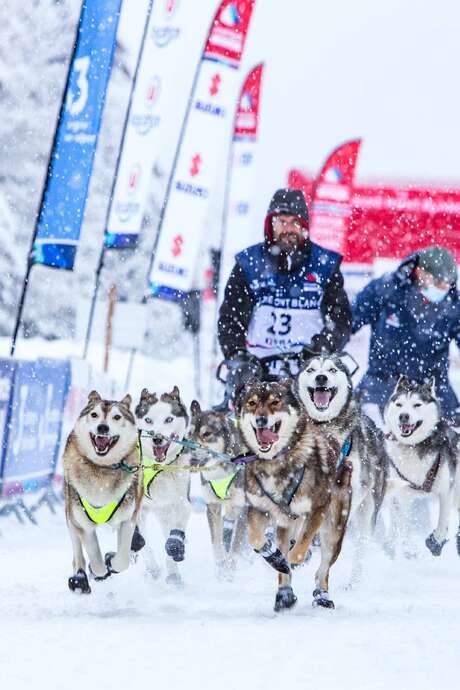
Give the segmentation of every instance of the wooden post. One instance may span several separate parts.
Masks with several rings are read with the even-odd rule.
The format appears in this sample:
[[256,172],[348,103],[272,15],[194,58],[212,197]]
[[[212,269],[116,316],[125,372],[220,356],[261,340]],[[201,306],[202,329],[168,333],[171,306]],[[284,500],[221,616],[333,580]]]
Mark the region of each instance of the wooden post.
[[103,371],[107,373],[109,365],[109,357],[112,340],[112,330],[113,318],[117,296],[117,289],[115,284],[112,284],[109,291],[108,298],[108,306],[106,324],[105,343],[104,360]]

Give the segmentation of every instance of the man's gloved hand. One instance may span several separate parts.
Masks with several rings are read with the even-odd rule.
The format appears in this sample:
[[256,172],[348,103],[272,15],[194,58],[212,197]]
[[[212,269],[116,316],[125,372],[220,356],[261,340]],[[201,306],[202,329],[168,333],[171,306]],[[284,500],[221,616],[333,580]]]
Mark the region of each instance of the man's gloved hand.
[[227,368],[232,370],[247,366],[248,365],[256,370],[260,370],[260,364],[258,358],[251,354],[247,351],[242,351],[240,350],[230,356],[226,360]]
[[224,396],[224,400],[221,404],[214,407],[213,409],[220,410],[228,409],[229,403],[233,403],[238,393],[249,380],[254,377],[261,378],[263,371],[258,358],[245,351],[238,351],[226,358],[225,362],[228,370]]

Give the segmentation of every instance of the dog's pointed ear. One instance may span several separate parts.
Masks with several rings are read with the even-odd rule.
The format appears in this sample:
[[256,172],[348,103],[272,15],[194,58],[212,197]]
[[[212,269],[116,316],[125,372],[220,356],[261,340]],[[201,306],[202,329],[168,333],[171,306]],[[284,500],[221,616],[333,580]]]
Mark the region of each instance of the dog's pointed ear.
[[427,381],[426,384],[427,389],[430,391],[431,394],[435,399],[436,395],[436,381],[435,376],[431,376]]
[[120,404],[130,408],[130,407],[132,403],[132,398],[130,394],[126,394],[122,400],[121,399]]
[[143,388],[140,395],[140,399],[141,401],[146,400],[150,398],[150,394],[147,388]]
[[101,401],[102,399],[100,395],[96,390],[93,390],[89,393],[88,398],[88,402],[91,403],[95,403]]
[[173,388],[173,390],[169,393],[170,397],[177,399],[180,399],[180,393],[179,389],[176,384]]
[[410,382],[407,376],[405,375],[400,375],[396,385],[396,390],[406,390],[410,388]]
[[194,399],[191,404],[190,409],[192,417],[194,417],[198,415],[201,411],[201,407],[199,402],[198,401]]

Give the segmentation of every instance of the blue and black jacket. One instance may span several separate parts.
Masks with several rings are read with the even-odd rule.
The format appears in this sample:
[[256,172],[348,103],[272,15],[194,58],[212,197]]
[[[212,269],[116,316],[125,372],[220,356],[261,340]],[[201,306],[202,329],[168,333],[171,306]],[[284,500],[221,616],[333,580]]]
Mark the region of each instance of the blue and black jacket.
[[448,379],[449,345],[453,339],[460,348],[460,300],[456,285],[452,286],[446,298],[438,304],[427,301],[413,280],[413,272],[417,262],[417,253],[401,263],[397,270],[372,281],[358,294],[352,308],[353,316],[352,332],[356,333],[363,325],[369,325],[371,330],[368,369],[359,386],[364,401],[384,406],[401,374],[420,383],[434,375],[436,382],[436,389],[445,416],[452,416],[459,404]]

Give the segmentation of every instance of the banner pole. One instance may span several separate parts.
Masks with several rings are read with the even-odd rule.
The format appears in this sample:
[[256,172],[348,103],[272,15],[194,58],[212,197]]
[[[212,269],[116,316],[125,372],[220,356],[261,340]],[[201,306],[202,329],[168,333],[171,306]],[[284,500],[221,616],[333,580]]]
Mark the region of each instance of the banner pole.
[[134,92],[136,87],[139,70],[142,57],[153,4],[153,0],[150,0],[145,20],[143,33],[140,46],[135,69],[125,118],[122,131],[115,167],[115,173],[112,182],[108,206],[107,205],[104,227],[104,238],[98,264],[95,275],[95,281],[85,339],[83,355],[83,359],[87,358],[91,333],[92,329],[96,304],[100,286],[100,279],[104,263],[105,251],[109,248],[105,246],[105,237],[111,212],[115,189],[118,178],[120,164],[126,132],[131,112]]
[[73,42],[73,47],[69,62],[64,90],[62,91],[61,101],[52,143],[48,157],[47,170],[42,187],[42,191],[34,226],[30,247],[27,258],[27,267],[20,299],[10,347],[10,356],[13,357],[15,353],[17,339],[22,319],[23,310],[32,267],[34,265],[33,258],[33,250],[38,230],[38,223],[45,198],[48,180],[52,170],[52,159],[56,147],[59,128],[59,124],[62,118],[65,107],[65,98],[70,82],[71,70],[77,50],[79,34],[85,8],[85,3],[83,3]]

